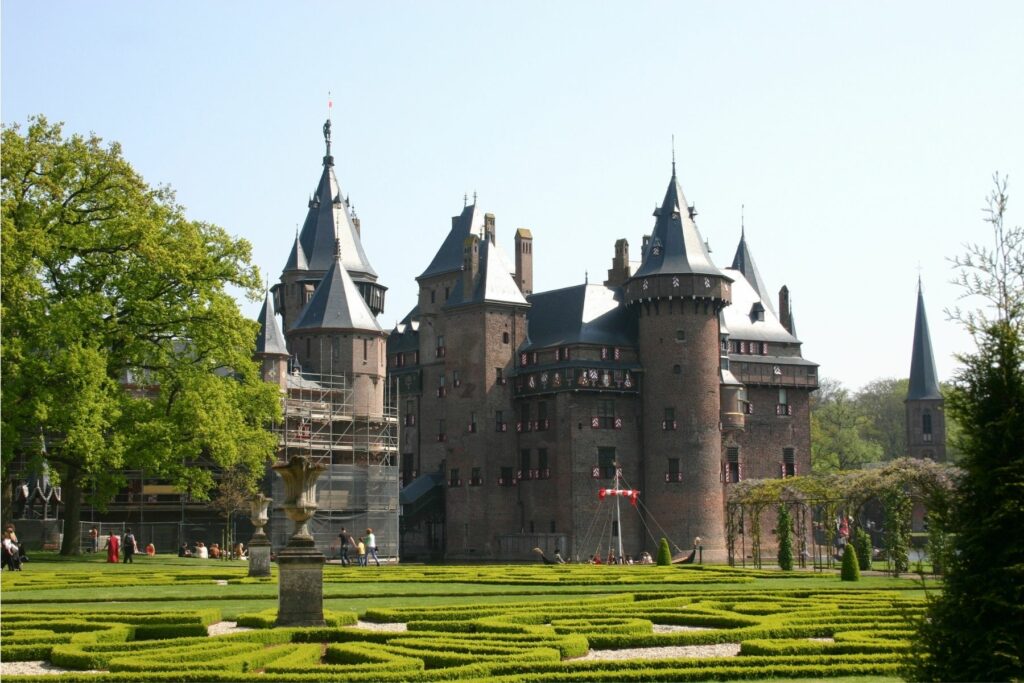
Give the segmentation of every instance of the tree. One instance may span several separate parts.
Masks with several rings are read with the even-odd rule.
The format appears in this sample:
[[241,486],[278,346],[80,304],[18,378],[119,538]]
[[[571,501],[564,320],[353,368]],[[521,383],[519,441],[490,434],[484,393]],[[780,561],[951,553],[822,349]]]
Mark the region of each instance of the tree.
[[670,566],[672,562],[672,557],[667,538],[662,537],[659,543],[659,547],[656,560],[656,564],[660,566]]
[[257,489],[259,474],[243,465],[239,465],[229,469],[222,473],[216,486],[215,493],[210,502],[210,507],[226,520],[226,535],[224,551],[229,552],[234,542],[232,519],[237,513],[250,511],[252,498]]
[[858,557],[853,545],[849,543],[845,545],[842,559],[841,572],[840,576],[842,581],[856,582],[860,580],[860,573]]
[[778,548],[778,563],[781,569],[787,571],[792,570],[793,566],[792,529],[792,520],[788,506],[780,503],[778,511],[777,524]]
[[882,447],[865,437],[869,423],[845,388],[837,387],[831,390],[831,396],[819,401],[811,413],[811,430],[812,468],[816,471],[829,471],[857,469],[868,463],[880,460],[882,456]]
[[858,412],[866,418],[864,437],[880,445],[883,459],[895,459],[906,455],[906,412],[904,403],[908,391],[909,379],[880,378],[870,382],[859,390],[854,398]]
[[958,280],[967,296],[982,297],[984,307],[967,312],[955,308],[949,315],[963,324],[973,337],[978,350],[958,357],[962,365],[954,380],[955,389],[946,405],[959,420],[962,476],[957,505],[950,514],[955,550],[948,555],[944,591],[930,602],[926,618],[919,623],[919,655],[911,663],[911,675],[921,680],[1024,680],[1024,536],[1020,533],[1024,525],[1024,430],[1024,228],[1007,228],[1003,222],[1008,202],[1006,181],[997,175],[986,214],[995,236],[995,247],[967,246],[967,255],[953,261],[960,270]]
[[858,556],[859,564],[859,568],[863,571],[872,569],[873,551],[873,544],[870,534],[862,528],[858,528],[855,535],[855,545]]
[[64,137],[61,125],[51,125],[42,116],[31,119],[24,133],[18,125],[2,128],[2,267],[3,367],[2,464],[5,485],[15,459],[36,468],[46,465],[64,488],[65,520],[62,554],[79,553],[79,519],[84,490],[102,507],[123,482],[124,468],[140,468],[173,482],[199,499],[214,485],[210,469],[244,463],[258,470],[273,453],[274,439],[266,428],[279,412],[277,388],[262,382],[252,357],[257,325],[243,317],[226,287],[236,287],[255,299],[261,287],[258,271],[250,264],[250,246],[211,224],[188,220],[169,188],[150,188],[125,160],[117,143],[105,147],[96,135]]

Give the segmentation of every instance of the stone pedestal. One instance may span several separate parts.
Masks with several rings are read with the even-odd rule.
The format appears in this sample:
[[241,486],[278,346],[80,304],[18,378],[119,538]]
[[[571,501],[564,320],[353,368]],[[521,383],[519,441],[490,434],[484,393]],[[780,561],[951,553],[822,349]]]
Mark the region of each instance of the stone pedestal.
[[263,528],[268,521],[268,510],[271,499],[259,492],[254,498],[251,504],[251,512],[250,519],[256,530],[248,545],[249,553],[249,566],[248,577],[267,577],[271,576],[270,564],[271,544]]
[[316,498],[316,481],[326,468],[316,464],[304,456],[292,456],[288,462],[274,465],[273,469],[281,476],[285,490],[285,498],[282,507],[287,515],[295,524],[295,530],[284,549],[278,554],[279,580],[279,606],[277,624],[281,626],[325,626],[323,614],[322,570],[325,558],[316,546],[307,524],[317,509]]

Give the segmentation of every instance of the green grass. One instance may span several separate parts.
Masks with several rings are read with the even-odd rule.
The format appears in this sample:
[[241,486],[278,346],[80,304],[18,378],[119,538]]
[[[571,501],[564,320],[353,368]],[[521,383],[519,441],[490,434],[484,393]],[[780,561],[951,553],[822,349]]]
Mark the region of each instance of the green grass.
[[[487,680],[777,680],[892,681],[908,642],[910,620],[921,612],[925,592],[913,577],[864,576],[858,583],[840,583],[838,573],[782,572],[713,567],[488,565],[438,566],[412,565],[356,568],[327,565],[324,570],[324,608],[347,618],[408,623],[409,632],[391,633],[337,626],[324,629],[265,629],[219,638],[196,636],[197,624],[277,609],[277,578],[248,579],[246,563],[143,556],[132,566],[106,564],[100,556],[72,559],[39,552],[20,574],[4,573],[0,584],[2,660],[47,659],[68,669],[106,668],[110,674],[85,674],[89,680],[232,680],[241,676],[263,680],[436,680],[457,678]],[[720,643],[747,643],[750,649],[733,658],[577,662],[587,650]],[[205,668],[191,667],[178,652],[204,652]],[[702,629],[655,633],[652,624],[698,627]],[[83,681],[83,674],[69,673],[46,680]],[[833,644],[807,639],[834,638]]]

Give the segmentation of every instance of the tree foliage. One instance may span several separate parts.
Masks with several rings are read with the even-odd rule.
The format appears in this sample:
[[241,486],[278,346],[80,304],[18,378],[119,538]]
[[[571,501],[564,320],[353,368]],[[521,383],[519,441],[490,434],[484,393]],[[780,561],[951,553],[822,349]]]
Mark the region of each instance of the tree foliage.
[[842,581],[848,581],[850,582],[859,581],[860,577],[860,571],[857,553],[852,544],[845,544],[842,560],[841,571],[840,577]]
[[662,537],[660,541],[656,560],[656,564],[660,566],[670,566],[672,562],[672,557],[668,541],[666,538]]
[[1008,201],[1006,181],[997,175],[986,218],[994,230],[995,248],[969,245],[966,256],[955,260],[965,295],[981,298],[984,307],[967,312],[956,309],[950,314],[967,328],[977,344],[976,352],[958,357],[962,365],[955,379],[955,390],[946,405],[960,419],[964,476],[957,505],[951,513],[951,524],[956,534],[942,593],[932,601],[919,629],[921,653],[913,662],[912,676],[921,680],[1024,680],[1024,513],[1024,290],[1024,229],[1003,224]]
[[782,570],[789,571],[793,569],[792,518],[787,504],[780,504],[778,509],[777,526],[778,548],[778,562],[779,566]]
[[866,436],[871,425],[869,419],[859,408],[846,389],[839,387],[826,400],[821,400],[811,414],[811,430],[812,468],[817,471],[830,471],[858,469],[869,463],[880,461],[883,453],[881,446]]
[[257,469],[273,451],[273,438],[266,428],[279,409],[276,389],[262,382],[251,358],[257,326],[244,318],[226,287],[233,286],[256,298],[261,285],[258,272],[250,263],[250,246],[214,225],[187,219],[169,188],[150,188],[123,157],[118,144],[104,145],[96,135],[63,137],[62,126],[37,116],[25,127],[3,127],[2,188],[2,263],[3,369],[2,462],[5,483],[14,460],[36,467],[47,465],[64,487],[65,531],[63,553],[77,553],[81,493],[88,490],[101,507],[121,485],[123,468],[143,468],[202,499],[213,485],[210,469],[245,463]]

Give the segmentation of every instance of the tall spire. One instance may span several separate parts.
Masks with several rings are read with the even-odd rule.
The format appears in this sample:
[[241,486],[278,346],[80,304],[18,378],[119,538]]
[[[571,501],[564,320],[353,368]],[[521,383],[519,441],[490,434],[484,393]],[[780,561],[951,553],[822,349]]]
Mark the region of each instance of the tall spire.
[[268,289],[264,304],[258,317],[259,329],[255,351],[257,355],[272,356],[290,356],[286,344],[276,317],[276,313],[271,293]]
[[919,275],[917,304],[908,393],[907,400],[930,399],[941,399],[942,395],[939,387],[927,320],[921,283]]
[[745,238],[745,229],[742,225],[743,221],[741,216],[741,238],[733,259],[731,268],[740,272],[755,290],[763,303],[772,313],[777,315],[772,299],[766,287],[750,251]]

